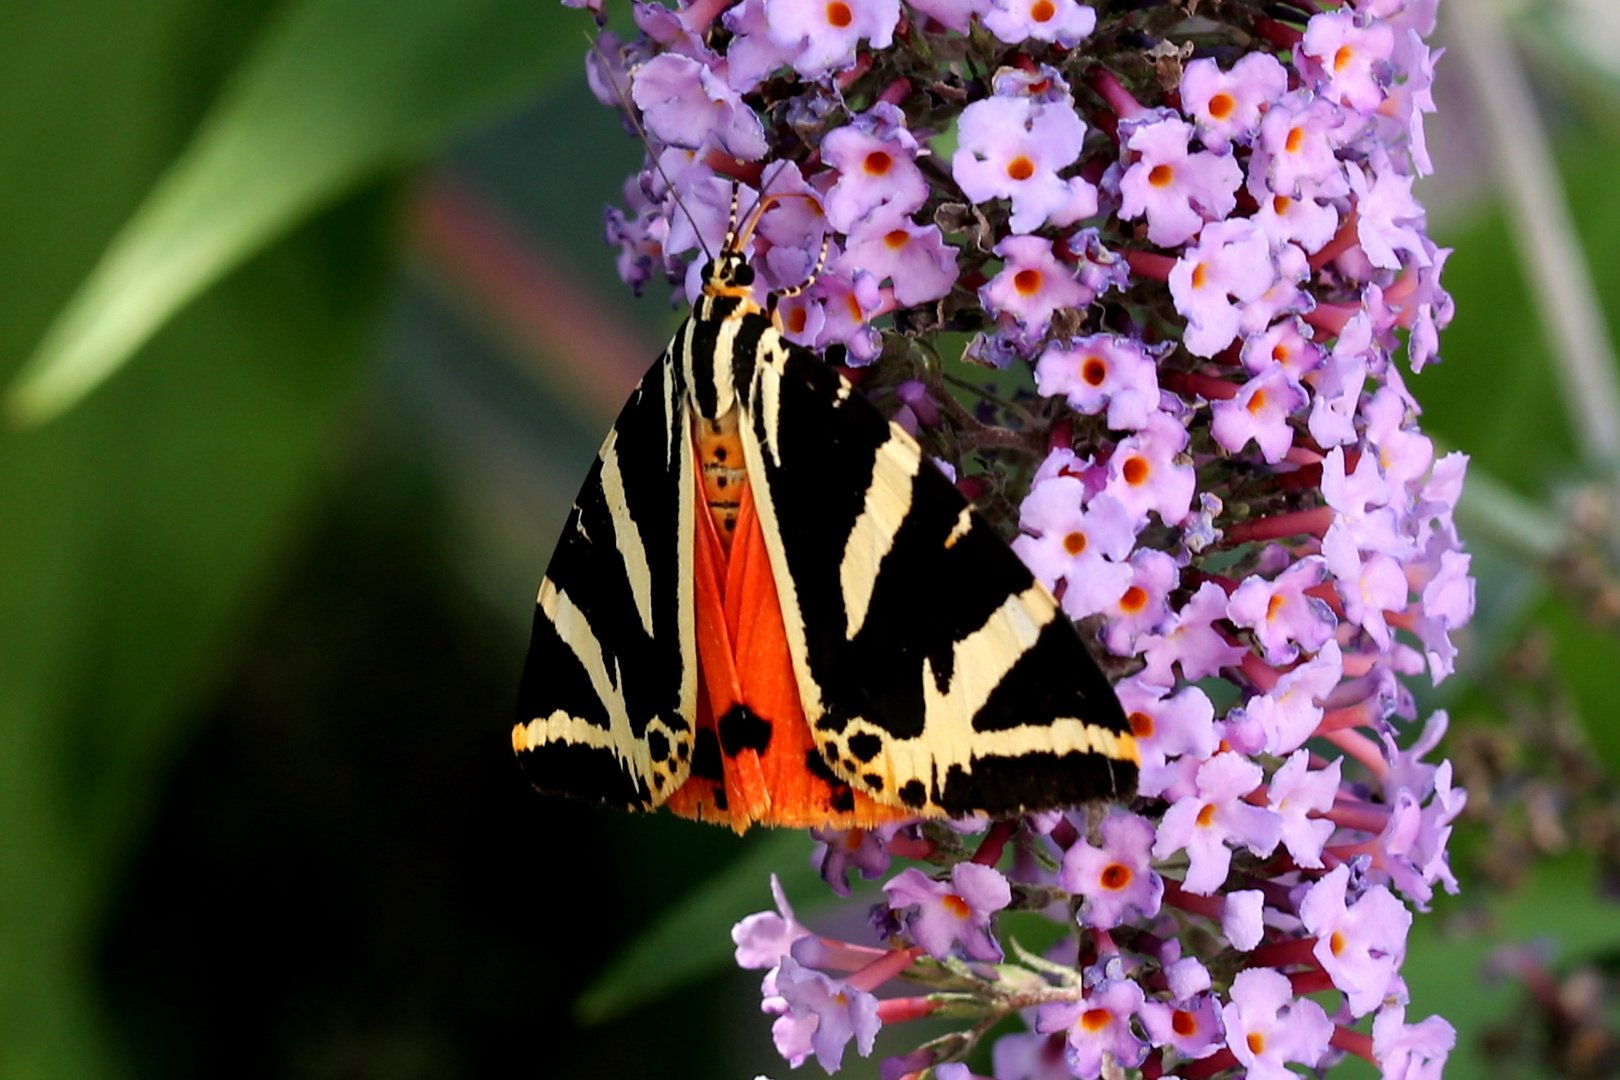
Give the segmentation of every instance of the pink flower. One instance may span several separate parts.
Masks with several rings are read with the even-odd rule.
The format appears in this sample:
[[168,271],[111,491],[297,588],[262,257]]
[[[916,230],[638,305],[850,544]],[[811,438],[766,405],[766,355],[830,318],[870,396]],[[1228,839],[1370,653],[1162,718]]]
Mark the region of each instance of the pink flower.
[[1036,364],[1035,378],[1038,391],[1046,396],[1064,395],[1073,409],[1092,416],[1106,409],[1108,426],[1117,430],[1136,430],[1146,426],[1159,401],[1156,363],[1165,350],[1153,350],[1135,339],[1106,334],[1097,334],[1063,343],[1050,343]]
[[1244,56],[1227,72],[1222,72],[1213,59],[1203,58],[1192,60],[1185,66],[1180,86],[1182,109],[1196,123],[1198,136],[1208,149],[1217,153],[1226,153],[1231,143],[1247,145],[1257,130],[1263,111],[1287,93],[1288,73],[1273,55],[1258,51]]
[[989,10],[983,16],[983,25],[1002,41],[1016,45],[1031,39],[1058,44],[1065,48],[1073,48],[1094,30],[1097,17],[1093,9],[1074,0],[991,0]]
[[1052,217],[1069,210],[1078,193],[1091,186],[1081,179],[1064,180],[1057,173],[1077,159],[1085,136],[1085,125],[1068,102],[1045,103],[1029,96],[996,96],[970,104],[963,113],[958,127],[958,148],[951,162],[953,178],[970,201],[980,203],[999,198],[1011,199],[1013,213],[1009,224],[1014,234],[1031,232]]
[[1252,1080],[1287,1080],[1294,1075],[1284,1063],[1293,1062],[1314,1067],[1327,1051],[1334,1026],[1319,1005],[1308,999],[1295,999],[1287,977],[1270,968],[1253,968],[1239,972],[1231,985],[1231,1001],[1223,1010],[1227,1044]]
[[1053,253],[1051,241],[1036,236],[1011,236],[996,246],[995,253],[1005,260],[1003,268],[979,293],[988,311],[1012,316],[1028,335],[1036,339],[1044,334],[1054,313],[1061,308],[1084,307],[1094,296]]
[[1233,210],[1243,173],[1233,158],[1204,151],[1190,152],[1189,144],[1194,132],[1190,124],[1172,115],[1141,122],[1124,121],[1120,126],[1125,146],[1135,157],[1120,180],[1120,218],[1128,219],[1147,216],[1149,240],[1162,247],[1176,247],[1198,234],[1205,222],[1223,218]]
[[872,49],[881,49],[889,47],[900,13],[899,0],[764,0],[767,26],[770,39],[781,48],[793,50],[791,65],[803,76],[813,79],[854,66],[857,43],[866,39]]
[[1194,356],[1212,357],[1236,339],[1242,323],[1243,305],[1257,301],[1273,286],[1278,276],[1267,237],[1251,219],[1234,219],[1212,223],[1203,230],[1196,246],[1186,251],[1171,270],[1169,283],[1176,310],[1189,321],[1183,343]]
[[1155,835],[1153,823],[1130,813],[1116,812],[1105,818],[1100,827],[1103,848],[1094,847],[1081,838],[1065,852],[1058,881],[1065,890],[1085,898],[1079,917],[1081,924],[1105,930],[1120,926],[1131,912],[1138,918],[1151,919],[1158,911],[1163,892],[1163,880],[1150,866],[1150,855]]
[[1352,904],[1345,900],[1351,869],[1342,863],[1309,888],[1299,906],[1300,919],[1317,941],[1312,951],[1337,988],[1343,992],[1352,1016],[1362,1016],[1378,1007],[1394,985],[1405,951],[1405,941],[1413,917],[1403,904],[1383,885],[1372,885]]
[[1238,754],[1229,752],[1216,755],[1197,770],[1197,794],[1177,800],[1164,814],[1153,849],[1154,858],[1164,859],[1181,850],[1187,850],[1189,863],[1183,887],[1193,894],[1210,895],[1225,882],[1231,862],[1231,845],[1245,846],[1259,856],[1269,855],[1281,837],[1281,821],[1272,811],[1245,802],[1243,797],[1260,785],[1263,775],[1260,767]]

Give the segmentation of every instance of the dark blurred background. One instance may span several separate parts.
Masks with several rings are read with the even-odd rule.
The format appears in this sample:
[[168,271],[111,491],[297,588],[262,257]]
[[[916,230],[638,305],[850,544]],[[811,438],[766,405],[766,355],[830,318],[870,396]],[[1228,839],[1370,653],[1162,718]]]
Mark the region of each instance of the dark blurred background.
[[[37,374],[54,341],[85,377],[17,409],[0,442],[0,1077],[743,1077],[788,1071],[771,1050],[754,974],[729,971],[724,926],[768,902],[767,867],[803,884],[807,838],[732,835],[671,818],[610,815],[530,793],[512,763],[507,732],[536,584],[577,485],[617,406],[677,320],[664,290],[633,300],[600,241],[601,215],[642,151],[582,86],[585,17],[544,0],[59,0],[0,4],[0,366]],[[1451,1074],[1612,1075],[1620,918],[1604,898],[1620,841],[1614,672],[1620,668],[1607,476],[1584,458],[1559,391],[1558,344],[1533,302],[1513,194],[1493,195],[1492,115],[1451,56],[1430,130],[1442,173],[1427,192],[1460,311],[1438,368],[1412,379],[1430,435],[1471,452],[1480,486],[1463,513],[1480,583],[1480,613],[1459,678],[1420,696],[1454,715],[1449,745],[1474,800],[1454,857],[1469,892],[1421,924],[1407,966],[1415,1017],[1441,1010],[1463,1030]],[[1603,62],[1602,5],[1545,4],[1507,26],[1554,141],[1599,300],[1620,311],[1620,83]],[[1481,980],[1486,960],[1530,957],[1494,982]],[[575,1002],[592,982],[610,987],[582,1012]],[[639,961],[614,970],[612,960],[640,940]],[[876,1076],[876,1061],[851,1061],[845,1075]]]

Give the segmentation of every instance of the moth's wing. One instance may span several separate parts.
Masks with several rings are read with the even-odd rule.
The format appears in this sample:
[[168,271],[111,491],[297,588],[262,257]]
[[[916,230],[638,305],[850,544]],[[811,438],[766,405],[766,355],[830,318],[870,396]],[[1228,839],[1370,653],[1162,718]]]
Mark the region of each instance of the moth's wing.
[[744,446],[770,553],[805,711],[829,767],[861,792],[923,814],[958,816],[978,812],[1001,815],[1130,794],[1136,783],[1136,749],[1118,699],[1053,598],[905,433],[813,355],[770,334],[762,336],[745,405],[748,434]]
[[695,480],[687,432],[687,407],[675,366],[666,351],[633,392],[599,452],[565,526],[539,592],[530,647],[520,687],[512,744],[536,788],[626,808],[653,809],[686,779],[691,767],[696,707],[696,653],[692,613],[692,548]]

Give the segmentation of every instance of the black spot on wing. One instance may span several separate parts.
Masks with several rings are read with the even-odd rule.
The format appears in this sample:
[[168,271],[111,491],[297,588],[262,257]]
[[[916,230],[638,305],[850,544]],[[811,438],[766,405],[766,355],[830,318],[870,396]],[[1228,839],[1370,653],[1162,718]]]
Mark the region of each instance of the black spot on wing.
[[882,750],[882,739],[868,732],[861,732],[850,737],[848,741],[848,747],[851,753],[862,762],[870,762]]
[[1137,770],[1133,763],[1111,759],[1099,754],[1074,751],[1069,753],[1039,752],[1008,756],[990,755],[973,760],[971,773],[953,765],[946,775],[942,789],[935,793],[937,803],[952,817],[978,812],[999,815],[1065,807],[1101,799],[1126,798],[1135,790]]
[[647,809],[650,804],[649,792],[621,764],[611,750],[583,745],[554,742],[517,754],[529,781],[539,790],[582,797],[622,809]]
[[973,719],[973,729],[981,731],[1003,730],[1023,726],[1048,726],[1057,718],[1074,717],[1117,733],[1129,732],[1127,719],[1109,683],[1092,660],[1070,621],[1060,616],[1047,625],[1036,640],[1001,681]]
[[696,731],[691,772],[692,777],[718,782],[724,781],[723,764],[718,740],[713,730],[708,728],[701,728]]
[[773,731],[771,722],[761,718],[744,705],[737,704],[727,711],[717,723],[721,749],[727,757],[734,757],[746,748],[763,754],[769,745]]
[[920,809],[927,803],[927,792],[924,783],[917,779],[913,779],[903,784],[898,793],[901,803],[910,809]]

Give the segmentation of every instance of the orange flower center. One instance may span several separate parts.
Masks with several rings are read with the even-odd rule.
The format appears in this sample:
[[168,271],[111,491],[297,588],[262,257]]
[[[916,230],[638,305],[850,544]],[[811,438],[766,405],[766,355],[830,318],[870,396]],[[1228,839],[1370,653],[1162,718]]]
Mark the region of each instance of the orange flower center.
[[1131,456],[1124,464],[1121,474],[1128,484],[1132,486],[1138,486],[1147,481],[1151,471],[1149,464],[1145,459],[1139,456]]
[[1207,273],[1206,264],[1200,263],[1193,268],[1191,276],[1191,283],[1193,288],[1198,289],[1202,289],[1205,285],[1207,278]]
[[958,918],[966,918],[971,914],[971,909],[967,902],[958,895],[951,894],[944,897],[941,903],[945,910]]
[[1162,188],[1169,186],[1174,181],[1174,171],[1169,165],[1161,164],[1151,168],[1148,178],[1149,182],[1152,186]]
[[884,238],[885,245],[893,250],[899,250],[909,242],[910,236],[904,229],[896,229],[887,233]]
[[1258,414],[1265,406],[1267,402],[1267,396],[1264,389],[1256,389],[1246,406],[1247,410],[1252,414]]
[[1212,824],[1215,815],[1216,809],[1213,804],[1206,804],[1200,810],[1196,818],[1197,824],[1201,827],[1207,827]]
[[1188,1037],[1196,1033],[1197,1029],[1196,1017],[1190,1011],[1177,1009],[1172,1012],[1172,1030],[1179,1036]]
[[826,15],[829,25],[839,29],[849,28],[853,21],[853,13],[849,6],[839,0],[834,0],[826,6]]
[[1147,592],[1138,586],[1132,585],[1125,592],[1118,603],[1123,612],[1134,614],[1144,609],[1148,599]]
[[1273,208],[1275,213],[1279,216],[1285,215],[1288,211],[1292,203],[1292,198],[1282,195],[1278,195],[1273,197]]
[[1222,120],[1229,116],[1235,108],[1236,102],[1228,93],[1216,93],[1208,102],[1208,112],[1213,119]]
[[1340,47],[1335,53],[1333,65],[1336,72],[1341,72],[1350,65],[1354,57],[1354,50],[1348,45]]
[[794,308],[787,313],[786,324],[789,331],[794,334],[799,334],[804,331],[807,321],[807,310],[803,308]]
[[1069,533],[1064,537],[1063,544],[1066,551],[1072,556],[1077,556],[1084,552],[1088,542],[1085,534],[1077,531]]
[[1257,1032],[1251,1032],[1246,1037],[1246,1042],[1248,1047],[1252,1054],[1259,1056],[1263,1054],[1266,1045],[1264,1036]]
[[1298,153],[1302,146],[1305,138],[1305,131],[1303,127],[1295,127],[1289,131],[1285,144],[1286,151],[1290,153]]
[[1101,358],[1093,356],[1085,359],[1082,363],[1080,373],[1083,381],[1092,387],[1100,386],[1106,379],[1108,371],[1107,365]]
[[864,170],[868,175],[879,176],[885,175],[892,168],[893,162],[892,156],[886,152],[879,150],[870,152],[866,157],[863,163]]
[[1115,863],[1106,867],[1100,875],[1100,882],[1106,888],[1112,890],[1119,890],[1125,888],[1131,881],[1133,877],[1132,871],[1128,867]]
[[845,833],[844,840],[844,845],[847,850],[853,851],[858,849],[861,845],[864,839],[865,833],[863,829],[857,827],[849,830]]
[[1273,595],[1269,601],[1267,607],[1266,617],[1268,621],[1275,619],[1280,612],[1286,607],[1286,599],[1280,595]]
[[1330,949],[1335,957],[1340,956],[1346,947],[1346,942],[1342,933],[1338,931],[1334,931],[1330,937],[1329,941]]
[[852,319],[858,323],[864,321],[864,315],[859,302],[854,293],[852,292],[846,296],[846,304]]
[[1015,290],[1021,295],[1029,296],[1034,294],[1040,290],[1043,278],[1040,271],[1032,269],[1024,269],[1016,273],[1013,280]]
[[1112,1014],[1104,1009],[1087,1009],[1080,1018],[1080,1025],[1089,1032],[1097,1032],[1108,1026],[1112,1019]]
[[1155,727],[1153,719],[1150,715],[1140,712],[1131,712],[1127,718],[1134,738],[1143,739],[1152,737]]
[[1028,179],[1034,174],[1035,166],[1027,157],[1021,155],[1009,162],[1006,168],[1007,176],[1016,181],[1023,181]]

